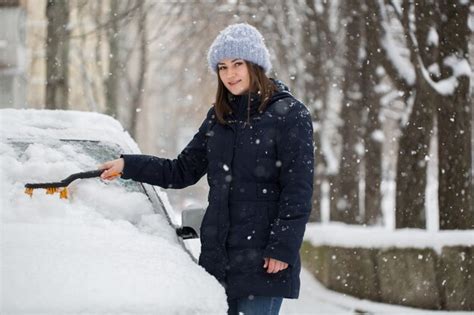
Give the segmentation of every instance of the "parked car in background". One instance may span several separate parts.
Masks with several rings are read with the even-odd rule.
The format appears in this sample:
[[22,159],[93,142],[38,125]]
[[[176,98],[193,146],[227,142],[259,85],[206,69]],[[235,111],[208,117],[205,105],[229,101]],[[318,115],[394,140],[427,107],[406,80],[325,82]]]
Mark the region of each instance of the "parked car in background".
[[[68,185],[69,195],[67,199],[62,199],[56,194],[51,195],[40,189],[35,189],[31,197],[23,192],[25,183],[49,182],[61,180],[74,173],[96,169],[98,165],[123,153],[140,153],[139,148],[118,122],[109,116],[91,112],[1,109],[0,114],[0,128],[1,234],[0,242],[1,260],[1,313],[139,313],[170,314],[224,314],[227,309],[225,293],[221,285],[198,265],[185,248],[182,240],[176,233],[176,223],[165,193],[158,188],[145,184],[120,179],[108,182],[95,178],[77,180]],[[193,235],[188,228],[179,228]]]

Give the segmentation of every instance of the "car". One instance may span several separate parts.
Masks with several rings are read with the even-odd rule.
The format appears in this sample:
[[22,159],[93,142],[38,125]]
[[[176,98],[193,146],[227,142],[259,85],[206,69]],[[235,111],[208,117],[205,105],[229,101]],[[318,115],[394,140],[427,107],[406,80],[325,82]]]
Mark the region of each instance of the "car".
[[128,180],[103,181],[99,178],[77,179],[67,186],[68,194],[66,199],[43,189],[34,189],[31,194],[25,194],[25,183],[53,182],[61,180],[74,173],[97,169],[98,165],[126,153],[141,154],[138,145],[114,118],[98,113],[63,110],[0,109],[0,124],[1,236],[0,241],[1,261],[1,300],[0,313],[142,313],[165,314],[225,314],[227,310],[225,290],[217,281],[196,263],[196,259],[185,246],[183,238],[197,238],[201,215],[186,211],[182,221],[191,223],[181,228],[164,192],[157,187]]

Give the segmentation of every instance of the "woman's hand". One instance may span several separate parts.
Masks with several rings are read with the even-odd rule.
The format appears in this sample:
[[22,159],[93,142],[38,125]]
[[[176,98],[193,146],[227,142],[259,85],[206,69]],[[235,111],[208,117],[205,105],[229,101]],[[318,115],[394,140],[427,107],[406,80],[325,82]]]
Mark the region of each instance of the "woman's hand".
[[124,161],[123,157],[118,159],[106,162],[98,167],[100,169],[104,170],[101,175],[101,178],[105,180],[111,180],[116,178],[121,175],[124,168]]
[[288,266],[288,264],[284,262],[271,258],[264,258],[264,268],[267,268],[267,273],[276,273],[287,268]]

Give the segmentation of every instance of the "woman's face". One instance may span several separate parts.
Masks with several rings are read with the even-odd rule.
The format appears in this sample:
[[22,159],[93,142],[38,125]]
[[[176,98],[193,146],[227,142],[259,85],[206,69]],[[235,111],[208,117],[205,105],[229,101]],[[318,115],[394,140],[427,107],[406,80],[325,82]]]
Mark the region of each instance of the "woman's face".
[[249,91],[250,83],[250,78],[248,68],[246,62],[242,59],[222,59],[218,64],[218,71],[219,77],[228,91],[234,95],[241,95]]

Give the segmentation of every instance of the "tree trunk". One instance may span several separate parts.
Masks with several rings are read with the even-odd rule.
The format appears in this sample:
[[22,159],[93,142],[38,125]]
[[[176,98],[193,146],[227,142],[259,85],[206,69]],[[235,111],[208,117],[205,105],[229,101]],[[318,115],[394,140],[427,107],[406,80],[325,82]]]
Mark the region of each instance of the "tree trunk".
[[364,139],[365,155],[364,153],[365,183],[364,210],[363,223],[371,225],[382,222],[381,201],[382,157],[382,132],[379,119],[380,105],[380,98],[375,90],[380,80],[377,74],[377,69],[380,65],[381,61],[379,41],[380,31],[374,31],[381,22],[376,20],[381,17],[376,14],[374,6],[367,2],[367,8],[364,12],[365,18],[366,58],[363,62],[362,78],[364,83],[362,85],[363,103],[366,109],[367,118],[364,124],[365,128]]
[[[440,229],[474,229],[474,224],[472,186],[471,130],[472,126],[470,120],[472,105],[470,98],[470,78],[468,72],[457,76],[458,84],[454,92],[440,101],[438,108],[439,148],[439,199]],[[450,1],[446,0],[441,2],[441,12],[445,15],[440,26],[440,60],[442,79],[453,75],[452,68],[447,64],[456,63],[459,71],[459,65],[469,66],[468,41],[470,32],[467,24],[469,9],[469,2],[464,3],[458,2],[455,7]]]
[[342,146],[339,173],[337,179],[337,194],[331,208],[331,221],[339,221],[351,224],[359,223],[359,192],[360,170],[360,156],[357,151],[357,146],[361,145],[358,127],[360,126],[361,101],[360,88],[361,83],[360,74],[361,68],[360,61],[361,34],[362,26],[360,11],[354,1],[349,1],[345,3],[345,9],[347,22],[346,31],[346,42],[347,50],[346,61],[346,72],[343,90],[343,101],[341,113],[341,119],[343,123],[341,128]]
[[[379,119],[379,106],[380,99],[373,89],[376,87],[372,78],[367,83],[367,88],[364,99],[364,103],[367,109],[367,120],[365,124],[364,144],[365,150],[364,160],[365,176],[364,216],[363,221],[365,224],[372,225],[382,222],[381,200],[382,160],[382,132]],[[367,69],[363,72],[374,75],[373,69]]]
[[304,78],[305,82],[305,91],[303,99],[311,110],[313,119],[316,123],[314,130],[313,138],[315,146],[315,157],[314,184],[312,200],[312,211],[310,217],[310,221],[317,222],[321,222],[322,183],[324,179],[325,169],[325,161],[322,153],[321,140],[321,127],[323,123],[323,114],[327,107],[325,103],[325,96],[327,92],[328,83],[322,65],[324,61],[325,55],[321,46],[321,36],[324,32],[320,25],[323,23],[328,23],[326,14],[323,18],[317,14],[314,1],[310,0],[305,0],[305,16],[303,28],[302,41],[306,55],[304,56],[307,74]]
[[138,113],[141,112],[140,109],[142,103],[143,91],[145,84],[145,80],[146,70],[148,66],[147,36],[147,13],[145,10],[145,5],[143,2],[138,9],[139,18],[138,25],[138,32],[140,48],[139,49],[139,63],[138,78],[137,83],[132,96],[132,103],[130,115],[130,132],[133,138],[136,134],[137,130]]
[[433,123],[433,112],[430,97],[430,93],[421,83],[417,86],[417,90],[412,111],[408,123],[402,129],[402,134],[399,140],[399,151],[397,164],[396,193],[396,228],[420,228],[422,229],[426,227],[425,205],[425,199],[427,160],[429,153],[429,145],[432,133]]
[[[426,211],[425,206],[427,178],[427,169],[430,141],[433,134],[434,106],[433,91],[426,80],[421,74],[421,66],[434,64],[436,52],[435,46],[428,40],[430,27],[435,25],[435,17],[434,12],[438,12],[433,1],[428,1],[414,6],[415,14],[417,47],[413,43],[409,44],[412,62],[415,66],[417,75],[416,79],[414,103],[407,124],[402,127],[402,134],[399,140],[399,151],[397,164],[396,195],[396,228],[426,228]],[[409,11],[409,7],[405,7],[405,12]],[[409,28],[408,21],[404,27]]]
[[105,78],[105,92],[106,114],[116,117],[118,116],[118,96],[117,92],[119,88],[119,73],[121,69],[119,45],[120,36],[119,35],[119,21],[117,17],[119,13],[120,2],[116,0],[110,0],[109,24],[110,25],[106,33],[109,50],[108,67],[108,71]]
[[68,75],[69,39],[69,0],[48,0],[46,6],[46,15],[48,23],[47,30],[46,55],[46,97],[45,101],[47,109],[66,109],[68,106]]

